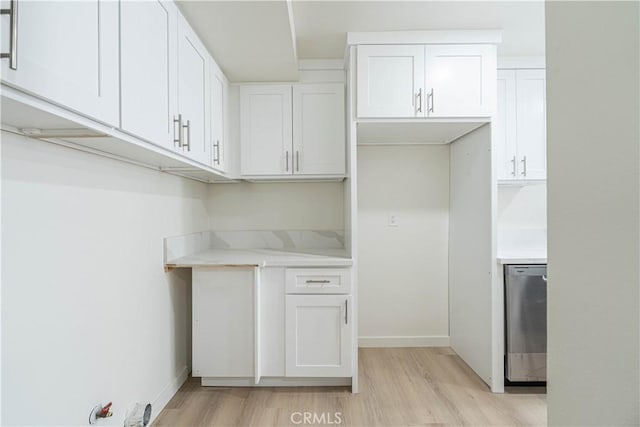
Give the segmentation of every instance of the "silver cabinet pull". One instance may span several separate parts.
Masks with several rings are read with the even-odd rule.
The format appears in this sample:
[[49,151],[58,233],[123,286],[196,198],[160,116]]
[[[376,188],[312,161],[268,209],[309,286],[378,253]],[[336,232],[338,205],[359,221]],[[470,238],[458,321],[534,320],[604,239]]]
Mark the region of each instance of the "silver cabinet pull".
[[520,161],[523,163],[523,170],[522,174],[525,178],[527,175],[527,157],[525,156],[522,157],[524,158]]
[[348,299],[345,299],[345,324],[348,324]]
[[332,282],[329,280],[315,280],[309,279],[304,282],[309,284],[316,283],[327,284]]
[[214,144],[215,152],[213,162],[218,165],[220,164],[220,144],[219,140],[216,140],[216,143]]
[[219,160],[217,157],[219,154],[217,150],[217,146],[218,142],[216,140],[216,143],[211,142],[211,165],[219,164]]
[[435,89],[431,88],[428,98],[430,98],[430,106],[428,111],[432,113],[434,112],[434,90]]
[[511,161],[512,165],[512,170],[511,174],[514,178],[516,175],[516,156],[514,155]]
[[300,151],[296,150],[296,172],[299,172],[299,152]]
[[286,170],[288,173],[289,169],[289,151],[287,150],[285,155],[286,161]]
[[[182,115],[180,114],[179,113],[177,119],[174,115],[173,124],[174,122],[174,136],[173,143],[174,141],[174,146],[181,147],[182,147],[182,135],[183,137],[182,131],[183,127],[182,122]],[[176,124],[178,125],[177,132],[176,131]]]
[[420,88],[418,94],[416,94],[416,113],[422,113],[422,88]]
[[187,120],[186,125],[183,125],[183,128],[186,129],[186,135],[187,135],[186,139],[186,143],[183,143],[183,147],[187,147],[187,151],[191,152],[189,151],[191,150],[190,137],[190,120]]
[[10,25],[10,42],[9,53],[0,53],[0,59],[9,59],[9,65],[10,69],[17,70],[17,39],[18,31],[17,33],[18,17],[18,0],[10,0],[10,5],[8,9],[0,9],[0,15],[9,15]]

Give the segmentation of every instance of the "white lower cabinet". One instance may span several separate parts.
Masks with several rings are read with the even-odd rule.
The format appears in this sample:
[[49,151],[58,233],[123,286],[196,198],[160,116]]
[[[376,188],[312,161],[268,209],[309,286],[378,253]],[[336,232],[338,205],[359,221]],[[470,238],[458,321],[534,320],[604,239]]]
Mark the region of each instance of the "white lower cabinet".
[[[354,330],[351,289],[351,270],[347,268],[288,268],[214,267],[216,268],[193,268],[192,317],[192,355],[193,377],[202,377],[204,385],[243,385],[250,386],[288,377],[306,380],[316,378],[347,378],[353,375]],[[324,285],[324,290],[314,287],[319,282]],[[287,290],[292,290],[298,294],[286,294]],[[298,283],[297,287],[289,286]]]
[[347,295],[286,295],[286,377],[345,377],[352,376],[351,355],[353,319],[350,315],[351,296]]
[[193,321],[192,328],[192,361],[193,377],[252,377],[254,373],[254,274],[253,269],[230,268],[218,268],[214,269],[193,269],[192,314]]

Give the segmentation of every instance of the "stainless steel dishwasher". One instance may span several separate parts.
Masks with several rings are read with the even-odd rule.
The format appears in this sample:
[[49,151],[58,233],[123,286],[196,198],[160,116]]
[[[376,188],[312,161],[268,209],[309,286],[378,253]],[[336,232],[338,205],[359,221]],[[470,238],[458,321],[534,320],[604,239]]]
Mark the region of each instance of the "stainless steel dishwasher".
[[546,381],[547,308],[547,270],[546,265],[507,265],[505,267],[506,355],[505,378],[511,382],[539,382]]

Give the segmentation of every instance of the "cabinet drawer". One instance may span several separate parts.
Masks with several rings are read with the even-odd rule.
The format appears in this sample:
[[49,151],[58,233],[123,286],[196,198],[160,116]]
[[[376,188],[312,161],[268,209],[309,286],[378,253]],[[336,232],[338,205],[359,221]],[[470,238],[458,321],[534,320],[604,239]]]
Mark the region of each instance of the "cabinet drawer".
[[351,274],[350,269],[286,269],[286,292],[289,294],[347,294],[351,292]]

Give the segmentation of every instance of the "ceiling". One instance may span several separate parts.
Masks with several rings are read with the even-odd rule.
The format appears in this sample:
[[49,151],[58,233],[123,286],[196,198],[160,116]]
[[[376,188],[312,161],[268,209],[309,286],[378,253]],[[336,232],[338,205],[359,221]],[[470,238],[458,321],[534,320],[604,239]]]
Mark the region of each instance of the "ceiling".
[[370,1],[297,0],[237,1],[191,1],[183,0],[178,2],[180,8],[231,81],[284,81],[296,79],[298,59],[340,59],[344,57],[346,33],[370,31],[503,29],[503,42],[498,47],[498,56],[544,55],[544,0],[530,1]]
[[230,81],[291,81],[297,78],[297,60],[295,50],[295,43],[291,31],[287,1],[191,1],[183,0],[177,2],[179,7],[200,38]]

